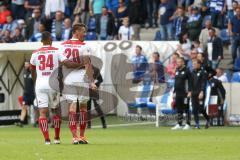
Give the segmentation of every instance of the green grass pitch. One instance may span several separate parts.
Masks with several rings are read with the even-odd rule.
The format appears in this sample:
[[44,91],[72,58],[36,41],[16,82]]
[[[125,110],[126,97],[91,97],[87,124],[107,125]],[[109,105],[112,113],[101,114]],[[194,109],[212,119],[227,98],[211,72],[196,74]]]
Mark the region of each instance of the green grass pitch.
[[[171,131],[169,127],[163,127],[155,128],[154,125],[143,125],[119,127],[110,127],[105,130],[99,128],[87,130],[86,134],[90,143],[89,145],[72,145],[71,140],[70,131],[64,123],[61,134],[61,138],[62,144],[46,146],[43,141],[43,138],[38,128],[33,128],[29,126],[22,128],[18,128],[14,126],[0,128],[0,160],[73,160],[77,159],[86,160],[163,160],[240,160],[240,127],[213,127],[208,130],[203,129],[199,130],[181,131]],[[53,129],[52,128],[50,134],[53,138]]]

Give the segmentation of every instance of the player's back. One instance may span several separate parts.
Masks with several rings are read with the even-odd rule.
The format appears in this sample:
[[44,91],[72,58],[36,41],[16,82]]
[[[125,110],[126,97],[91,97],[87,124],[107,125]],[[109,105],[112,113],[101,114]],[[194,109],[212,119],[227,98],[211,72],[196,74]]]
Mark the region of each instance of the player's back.
[[39,49],[33,52],[31,59],[31,64],[34,65],[35,65],[36,69],[37,76],[36,83],[36,89],[51,89],[49,83],[49,79],[51,76],[54,70],[58,68],[59,64],[59,61],[63,61],[61,60],[65,58],[59,54],[59,50],[57,48],[49,46],[44,46]]
[[[83,56],[90,56],[91,54],[90,48],[87,47],[85,43],[77,39],[71,39],[66,41],[61,44],[61,51],[64,56],[68,58],[68,60],[79,63],[83,63]],[[66,77],[64,83],[69,85],[73,85],[77,83],[75,82],[84,82],[83,77],[84,79],[85,71],[86,73],[85,69],[76,69],[70,72]]]

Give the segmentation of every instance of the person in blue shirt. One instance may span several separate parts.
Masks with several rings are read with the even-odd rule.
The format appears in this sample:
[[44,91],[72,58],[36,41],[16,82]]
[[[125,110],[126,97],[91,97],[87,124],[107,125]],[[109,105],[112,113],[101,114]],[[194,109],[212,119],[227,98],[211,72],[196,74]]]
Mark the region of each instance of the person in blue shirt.
[[144,75],[146,72],[148,68],[148,64],[147,59],[142,53],[142,47],[138,45],[137,44],[135,51],[135,55],[131,58],[131,62],[133,67],[133,83],[138,83],[142,81],[144,77]]
[[232,61],[233,65],[237,57],[237,49],[239,48],[240,44],[240,8],[237,8],[236,11],[236,15],[229,21],[228,26],[228,32],[229,34],[232,38],[232,57],[233,61],[233,63]]
[[223,26],[224,16],[225,4],[225,0],[209,0],[208,4],[207,4],[210,9],[211,18],[212,24],[214,27],[222,28]]
[[153,52],[152,57],[153,61],[154,62],[149,65],[151,66],[149,66],[152,79],[155,83],[164,83],[165,81],[164,67],[162,62],[160,60],[160,54],[157,52]]
[[173,15],[175,11],[175,5],[169,0],[161,0],[161,3],[159,8],[160,12],[160,27],[161,39],[164,40],[172,40],[173,38]]

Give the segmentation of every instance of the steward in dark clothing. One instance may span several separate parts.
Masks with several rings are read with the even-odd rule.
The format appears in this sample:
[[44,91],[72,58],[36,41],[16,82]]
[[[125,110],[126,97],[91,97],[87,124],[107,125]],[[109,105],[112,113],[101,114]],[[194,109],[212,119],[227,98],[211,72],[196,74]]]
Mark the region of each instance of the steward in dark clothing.
[[184,61],[186,61],[182,58],[178,58],[177,63],[177,68],[175,78],[174,88],[175,98],[176,107],[178,115],[178,123],[181,127],[183,119],[183,114],[185,111],[186,115],[186,124],[188,124],[190,126],[191,115],[189,109],[189,97],[188,97],[191,90],[191,74],[188,68],[184,65]]
[[211,85],[211,91],[210,95],[213,96],[217,96],[218,98],[217,104],[218,106],[217,125],[219,125],[217,126],[224,125],[224,117],[223,106],[226,94],[226,92],[223,86],[221,81],[217,79],[213,78],[213,74],[209,79],[209,82],[208,80],[210,87]]
[[[98,90],[95,90],[89,89],[90,98],[87,104],[87,110],[88,116],[87,114],[88,120],[88,128],[91,128],[91,101],[93,100],[94,105],[96,112],[97,110],[98,115],[100,118],[102,123],[102,127],[104,128],[108,128],[107,127],[105,119],[104,114],[100,106],[98,101],[99,99],[99,94]],[[102,77],[100,73],[100,70],[96,67],[92,65],[93,69],[94,72],[93,77],[95,80],[95,85],[99,88],[100,85],[103,81]]]
[[192,97],[191,96],[192,101],[192,105],[194,117],[196,128],[200,129],[199,118],[199,112],[203,114],[203,115],[207,121],[205,127],[206,128],[210,127],[209,126],[209,118],[207,114],[203,104],[204,104],[205,90],[206,89],[207,77],[206,71],[202,70],[201,67],[201,61],[199,60],[194,60],[193,63],[193,67],[194,69],[192,73],[191,72],[192,85],[191,89]]

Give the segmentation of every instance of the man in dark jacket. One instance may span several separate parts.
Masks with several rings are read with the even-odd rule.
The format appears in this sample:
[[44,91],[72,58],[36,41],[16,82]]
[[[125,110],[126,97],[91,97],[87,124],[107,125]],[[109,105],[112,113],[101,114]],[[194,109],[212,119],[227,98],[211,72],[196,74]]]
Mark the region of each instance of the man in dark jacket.
[[202,22],[202,18],[199,12],[197,7],[192,7],[192,8],[189,18],[188,17],[187,27],[189,35],[189,39],[192,41],[193,41],[197,40],[201,32]]
[[38,29],[40,24],[41,24],[41,13],[40,9],[34,9],[33,14],[34,12],[34,17],[29,17],[26,22],[26,31],[25,35],[26,34],[25,36],[26,40],[29,40],[31,36],[32,36],[37,33],[38,33]]
[[203,115],[207,121],[205,126],[206,130],[209,126],[209,118],[204,107],[204,101],[207,78],[207,74],[205,70],[201,69],[201,61],[196,59],[194,60],[193,61],[193,71],[191,74],[192,83],[191,86],[191,96],[193,112],[194,116],[195,124],[195,128],[200,129],[199,118],[199,112],[203,114]]
[[[91,101],[93,101],[96,112],[97,110],[98,115],[100,118],[102,123],[102,127],[104,128],[108,128],[107,127],[105,119],[104,114],[100,106],[98,101],[99,99],[99,94],[98,90],[93,90],[91,89],[89,90],[90,98],[87,104],[87,110],[88,116],[87,114],[88,120],[88,126],[86,127],[91,128]],[[100,71],[98,68],[92,65],[93,69],[94,72],[93,77],[95,80],[95,85],[99,88],[100,85],[103,81]]]
[[140,35],[141,23],[142,25],[145,21],[147,13],[146,15],[144,12],[144,8],[143,10],[144,6],[142,4],[141,0],[130,0],[128,7],[128,15],[130,20],[130,24],[133,28],[134,32],[133,39],[136,40],[140,40]]
[[[177,61],[177,68],[175,77],[174,90],[175,99],[176,107],[178,115],[178,124],[172,128],[172,130],[176,130],[181,129],[187,130],[190,129],[190,125],[191,115],[189,111],[189,99],[191,95],[191,74],[189,70],[185,65],[185,61],[184,58],[178,58]],[[186,114],[186,124],[183,129],[182,127],[183,115],[184,111]]]
[[211,87],[211,91],[210,95],[213,96],[217,96],[218,113],[217,118],[217,124],[218,126],[223,125],[224,125],[224,117],[223,106],[226,95],[226,91],[224,87],[223,86],[221,81],[215,78],[214,79],[214,74],[213,74],[209,76],[209,80],[208,82]]
[[212,68],[215,69],[218,67],[218,63],[219,64],[221,59],[223,59],[223,44],[221,39],[217,36],[216,35],[216,30],[213,28],[212,27],[209,31],[209,43],[212,43]]
[[117,33],[116,29],[114,16],[113,16],[111,12],[108,12],[106,7],[104,7],[106,6],[102,7],[102,14],[100,18],[100,27],[98,31],[97,29],[97,33],[99,34],[101,40],[113,40],[114,37]]
[[186,26],[187,28],[187,22],[188,18],[189,17],[185,16],[185,12],[183,8],[182,7],[178,7],[177,11],[178,17],[177,16],[174,20],[175,34],[175,40],[178,40],[180,38],[180,34],[187,31]]
[[34,84],[31,73],[30,68],[30,64],[29,62],[25,62],[25,66],[23,75],[24,81],[24,85],[23,102],[22,109],[21,111],[20,122],[15,125],[22,127],[23,127],[24,121],[27,115],[27,111],[30,106],[33,105],[33,104],[35,97]]

